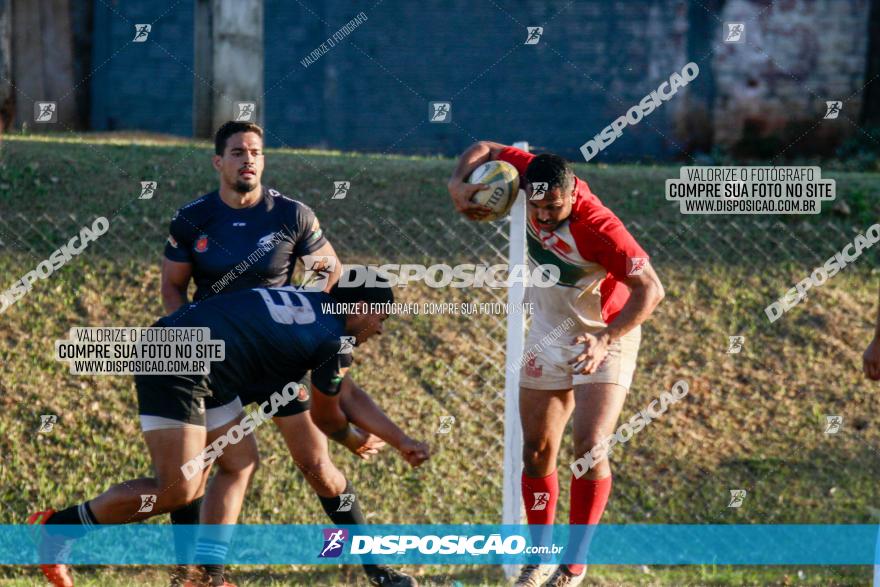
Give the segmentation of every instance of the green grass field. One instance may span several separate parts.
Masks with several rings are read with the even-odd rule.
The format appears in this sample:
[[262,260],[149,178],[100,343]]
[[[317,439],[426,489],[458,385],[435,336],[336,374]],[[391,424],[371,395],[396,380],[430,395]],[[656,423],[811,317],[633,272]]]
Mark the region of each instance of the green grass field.
[[[622,523],[875,523],[879,398],[860,373],[861,354],[871,335],[877,286],[871,254],[841,272],[776,323],[768,324],[762,308],[807,275],[811,261],[774,250],[780,233],[753,228],[716,245],[721,259],[658,265],[668,296],[644,330],[636,379],[622,418],[627,418],[681,378],[690,382],[690,395],[619,450],[614,458],[615,488],[604,521]],[[9,137],[0,148],[0,217],[76,214],[81,220],[112,213],[131,223],[144,217],[160,228],[142,236],[147,252],[136,256],[113,247],[87,251],[2,314],[0,390],[0,523],[18,523],[35,507],[68,505],[97,494],[114,481],[145,474],[149,464],[139,433],[133,385],[128,377],[75,377],[53,359],[53,343],[72,326],[147,325],[160,314],[158,262],[165,224],[175,209],[216,184],[206,144],[144,139],[132,146],[114,136],[60,140],[56,137]],[[411,435],[430,441],[436,455],[423,469],[412,471],[390,452],[366,465],[333,446],[333,458],[359,489],[371,523],[492,523],[500,520],[502,375],[484,365],[504,336],[496,319],[441,316],[401,316],[388,321],[385,335],[359,352],[353,375]],[[345,262],[381,261],[381,252],[362,248],[380,236],[365,232],[351,239],[360,219],[383,217],[401,225],[412,218],[456,221],[444,189],[452,163],[446,159],[269,150],[264,181],[313,205]],[[871,581],[868,567],[594,567],[585,585],[865,585]],[[242,523],[323,523],[324,513],[288,457],[278,434],[268,426],[257,431],[263,461],[244,507]],[[577,171],[627,223],[665,223],[674,235],[683,218],[663,197],[663,179],[678,176],[677,167],[582,166]],[[357,569],[238,568],[232,578],[240,585],[348,585],[363,580]],[[838,198],[848,202],[852,214],[840,222],[863,229],[876,220],[880,174],[828,173],[838,180]],[[412,569],[427,585],[500,585],[504,575],[490,567],[446,568]],[[164,570],[91,568],[79,571],[81,585],[164,585]],[[0,266],[5,288],[41,261],[0,224]],[[395,292],[402,301],[484,301],[491,291],[448,291],[410,285]],[[39,585],[35,568],[0,568],[0,585]],[[470,256],[457,245],[456,234],[424,236],[463,260]],[[831,253],[847,243],[835,232],[819,243],[804,238],[807,247]],[[333,179],[352,180],[351,200],[330,201]],[[824,211],[822,217],[782,219],[795,235],[803,223],[820,226],[834,215]],[[823,434],[824,415],[842,414],[845,424],[839,435]],[[139,180],[158,179],[157,198],[139,202]],[[426,253],[402,238],[400,257],[419,263]],[[36,434],[40,414],[59,414],[55,432]],[[452,435],[437,435],[438,418],[449,413],[458,418]],[[742,509],[727,508],[730,488],[749,490]],[[746,335],[742,354],[726,354],[728,335]],[[766,250],[773,262],[735,253],[738,246]],[[557,520],[568,519],[566,481]],[[669,240],[674,253],[688,247],[687,237]],[[562,471],[574,457],[567,446],[559,460]],[[449,260],[426,245],[436,263]],[[467,230],[492,230],[486,224]]]

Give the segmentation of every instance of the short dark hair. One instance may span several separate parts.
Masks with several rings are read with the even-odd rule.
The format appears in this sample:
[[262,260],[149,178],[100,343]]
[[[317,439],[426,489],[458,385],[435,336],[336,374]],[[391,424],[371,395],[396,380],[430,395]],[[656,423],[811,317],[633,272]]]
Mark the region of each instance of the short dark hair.
[[[394,303],[394,297],[392,288],[388,279],[372,267],[355,265],[346,267],[340,279],[328,293],[336,300],[342,303],[354,303],[360,301],[371,303]],[[361,275],[365,271],[365,275]]]
[[574,182],[574,176],[573,171],[569,163],[563,158],[557,155],[548,153],[536,156],[529,164],[526,171],[526,179],[527,183],[539,182],[544,182],[548,183],[547,192],[557,187],[565,190],[572,187]]
[[263,130],[259,125],[252,123],[240,121],[229,121],[220,126],[215,135],[214,141],[215,145],[215,154],[221,156],[224,154],[228,138],[235,134],[245,132],[253,132],[263,139]]

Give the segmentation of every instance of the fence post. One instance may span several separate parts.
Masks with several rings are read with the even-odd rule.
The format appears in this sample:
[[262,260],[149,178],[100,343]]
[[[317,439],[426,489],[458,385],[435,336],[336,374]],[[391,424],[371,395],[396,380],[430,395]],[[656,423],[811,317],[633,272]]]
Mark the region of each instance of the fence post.
[[[519,368],[524,351],[525,315],[523,311],[508,312],[507,320],[505,386],[504,430],[503,502],[502,524],[520,524],[522,502],[520,481],[522,466],[522,434],[518,408]],[[508,263],[511,268],[516,265],[526,263],[526,233],[525,226],[526,216],[525,193],[521,188],[510,211],[510,226]],[[511,284],[508,290],[507,302],[511,308],[524,302],[525,285],[521,283]],[[516,565],[504,565],[504,572],[510,578],[516,571]],[[528,142],[516,142],[515,147],[528,151]]]

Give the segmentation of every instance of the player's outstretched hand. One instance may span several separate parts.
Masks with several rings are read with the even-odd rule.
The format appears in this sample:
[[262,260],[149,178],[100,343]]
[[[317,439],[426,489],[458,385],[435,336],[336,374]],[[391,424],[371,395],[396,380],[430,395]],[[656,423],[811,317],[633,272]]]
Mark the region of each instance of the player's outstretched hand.
[[487,184],[471,184],[461,181],[451,180],[448,184],[448,189],[454,203],[456,210],[471,220],[479,220],[485,217],[493,211],[489,208],[475,203],[470,200],[473,194],[489,187]]
[[355,434],[351,435],[352,441],[345,444],[346,448],[363,460],[369,460],[371,456],[375,455],[387,444],[382,439],[370,433],[361,430],[352,426]]
[[869,379],[876,380],[880,380],[880,342],[875,337],[869,345],[863,355],[863,369],[865,374]]
[[582,352],[568,362],[573,368],[576,373],[585,374],[590,374],[596,371],[606,356],[608,351],[608,337],[602,335],[598,336],[588,333],[575,337],[574,344],[584,343],[584,348]]
[[413,467],[419,466],[430,458],[429,448],[427,444],[410,438],[407,438],[398,449],[405,460]]

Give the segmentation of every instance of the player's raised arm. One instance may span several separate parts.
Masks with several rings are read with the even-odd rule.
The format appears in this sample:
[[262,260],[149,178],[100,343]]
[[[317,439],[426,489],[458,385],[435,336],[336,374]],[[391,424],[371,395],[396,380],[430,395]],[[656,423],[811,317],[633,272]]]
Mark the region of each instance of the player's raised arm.
[[457,211],[473,220],[478,220],[488,215],[492,211],[487,207],[476,204],[471,201],[473,194],[489,187],[484,184],[467,184],[467,179],[473,171],[483,163],[497,159],[498,155],[506,146],[499,143],[488,141],[478,141],[463,152],[448,182],[448,189]]

